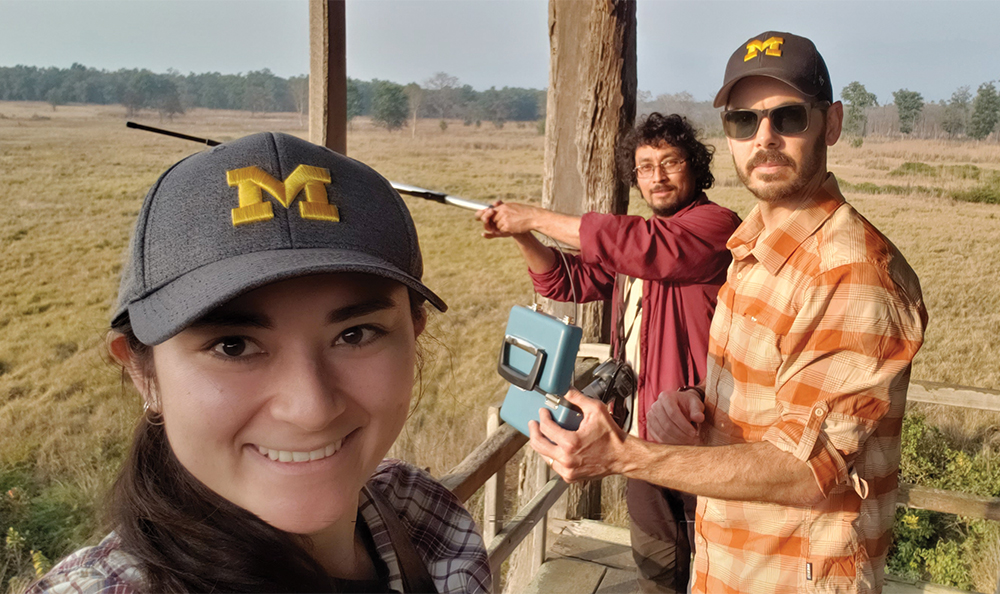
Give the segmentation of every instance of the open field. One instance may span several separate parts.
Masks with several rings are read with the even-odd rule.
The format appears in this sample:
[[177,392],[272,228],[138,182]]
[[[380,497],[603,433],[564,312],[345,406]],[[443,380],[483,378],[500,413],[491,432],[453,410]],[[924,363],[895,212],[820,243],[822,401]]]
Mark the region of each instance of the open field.
[[[27,512],[31,498],[44,493],[49,510],[27,523],[26,544],[56,558],[102,531],[95,519],[102,493],[113,477],[141,408],[137,395],[123,388],[119,373],[104,361],[103,337],[130,229],[146,190],[166,167],[199,148],[197,144],[124,128],[124,108],[112,106],[64,106],[53,112],[47,103],[0,103],[0,416],[0,532]],[[1000,145],[954,142],[867,139],[859,149],[842,142],[831,150],[831,169],[852,187],[865,183],[917,187],[910,195],[849,193],[847,198],[902,250],[921,279],[931,320],[926,342],[914,365],[913,378],[1000,390],[1000,205],[957,202],[947,196],[1000,172]],[[432,315],[425,351],[422,398],[394,452],[440,475],[461,459],[485,434],[485,407],[501,399],[505,385],[495,371],[496,353],[510,306],[531,302],[531,287],[514,244],[504,240],[483,241],[471,212],[409,198],[425,257],[425,282],[450,304],[448,313]],[[408,129],[390,134],[363,121],[355,122],[348,138],[348,154],[375,167],[390,179],[486,201],[495,199],[540,201],[543,141],[534,124],[473,127],[454,121],[442,132],[436,120],[420,122],[414,138]],[[307,131],[296,113],[252,117],[245,113],[196,110],[163,124],[151,115],[140,121],[222,141],[260,130],[282,131],[306,137]],[[754,201],[736,179],[724,140],[712,139],[718,150],[712,199],[745,215]],[[949,434],[970,436],[1000,462],[997,419],[983,415],[937,416]],[[1000,550],[975,560],[979,589],[994,588]],[[6,568],[0,555],[0,579]]]

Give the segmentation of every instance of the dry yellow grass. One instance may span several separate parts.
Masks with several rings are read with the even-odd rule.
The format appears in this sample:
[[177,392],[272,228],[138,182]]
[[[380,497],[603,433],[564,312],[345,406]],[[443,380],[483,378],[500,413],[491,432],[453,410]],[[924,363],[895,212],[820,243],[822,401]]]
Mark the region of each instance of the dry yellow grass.
[[[113,473],[140,409],[137,397],[121,389],[120,377],[102,358],[102,340],[130,227],[147,188],[166,167],[200,147],[191,143],[124,128],[124,109],[111,106],[64,106],[53,112],[46,103],[0,103],[0,362],[0,468],[26,463],[42,478],[63,481],[82,492],[81,501],[94,507]],[[505,386],[493,369],[509,307],[531,301],[531,287],[517,251],[511,241],[481,239],[471,212],[408,198],[424,250],[426,282],[451,305],[447,314],[433,315],[429,333],[438,339],[426,341],[423,397],[394,452],[440,475],[464,456],[485,434],[485,407],[501,399]],[[1000,286],[995,282],[1000,265],[1000,206],[964,203],[922,195],[848,195],[849,200],[902,250],[921,279],[931,319],[926,343],[915,361],[913,378],[1000,389]],[[375,167],[389,179],[447,191],[475,199],[539,200],[544,142],[534,125],[474,128],[455,121],[442,133],[436,120],[420,122],[414,138],[408,130],[389,134],[363,120],[354,122],[348,138],[348,154]],[[850,182],[898,183],[885,177],[902,163],[973,164],[984,170],[1000,170],[1000,146],[930,141],[867,141],[860,149],[841,144],[831,151],[831,170]],[[168,123],[148,122],[221,141],[261,130],[283,131],[305,137],[306,130],[296,113],[252,117],[245,113],[195,110]],[[709,197],[745,216],[754,199],[738,184],[723,140],[712,139],[718,150],[715,172],[719,182]],[[931,185],[941,180],[918,178],[913,183]]]

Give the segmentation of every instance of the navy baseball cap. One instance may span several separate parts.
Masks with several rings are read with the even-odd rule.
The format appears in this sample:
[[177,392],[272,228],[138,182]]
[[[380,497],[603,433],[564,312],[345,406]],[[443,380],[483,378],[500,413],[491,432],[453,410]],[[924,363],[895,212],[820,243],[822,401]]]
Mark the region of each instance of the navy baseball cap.
[[342,272],[366,273],[395,280],[416,291],[442,312],[447,308],[445,302],[422,283],[422,259],[415,227],[406,205],[387,180],[362,163],[290,135],[278,133],[259,133],[189,156],[166,171],[148,192],[136,223],[112,321],[112,327],[128,319],[137,338],[146,345],[160,344],[215,308],[245,292],[279,280],[311,274]]
[[730,58],[725,72],[724,83],[714,99],[714,108],[722,107],[727,104],[730,91],[738,81],[751,76],[763,76],[776,79],[789,85],[809,98],[833,102],[833,90],[826,64],[811,40],[786,32],[767,31],[751,38],[737,49]]

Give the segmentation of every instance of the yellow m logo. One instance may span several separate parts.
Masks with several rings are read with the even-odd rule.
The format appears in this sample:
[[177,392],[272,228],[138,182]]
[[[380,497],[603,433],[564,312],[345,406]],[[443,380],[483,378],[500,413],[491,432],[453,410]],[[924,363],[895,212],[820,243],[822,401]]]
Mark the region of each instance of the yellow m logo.
[[783,37],[769,37],[766,41],[752,40],[747,44],[747,53],[743,61],[748,61],[756,57],[762,50],[766,55],[780,57],[782,54],[780,45],[784,43]]
[[337,208],[329,203],[325,185],[332,181],[328,169],[304,165],[299,165],[283,183],[256,166],[227,171],[228,186],[238,187],[239,207],[232,210],[232,221],[234,226],[273,219],[273,204],[263,201],[262,188],[273,196],[287,209],[304,188],[305,194],[305,201],[299,200],[300,216],[305,219],[335,222],[339,221],[339,213]]

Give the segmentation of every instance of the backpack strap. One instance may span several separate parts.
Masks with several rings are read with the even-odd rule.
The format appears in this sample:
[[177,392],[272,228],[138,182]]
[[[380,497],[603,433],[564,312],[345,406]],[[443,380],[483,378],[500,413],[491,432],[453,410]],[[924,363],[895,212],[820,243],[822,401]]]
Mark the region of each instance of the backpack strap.
[[385,526],[397,558],[404,590],[408,594],[438,594],[428,570],[409,537],[400,519],[383,493],[366,485],[362,489],[375,506]]

